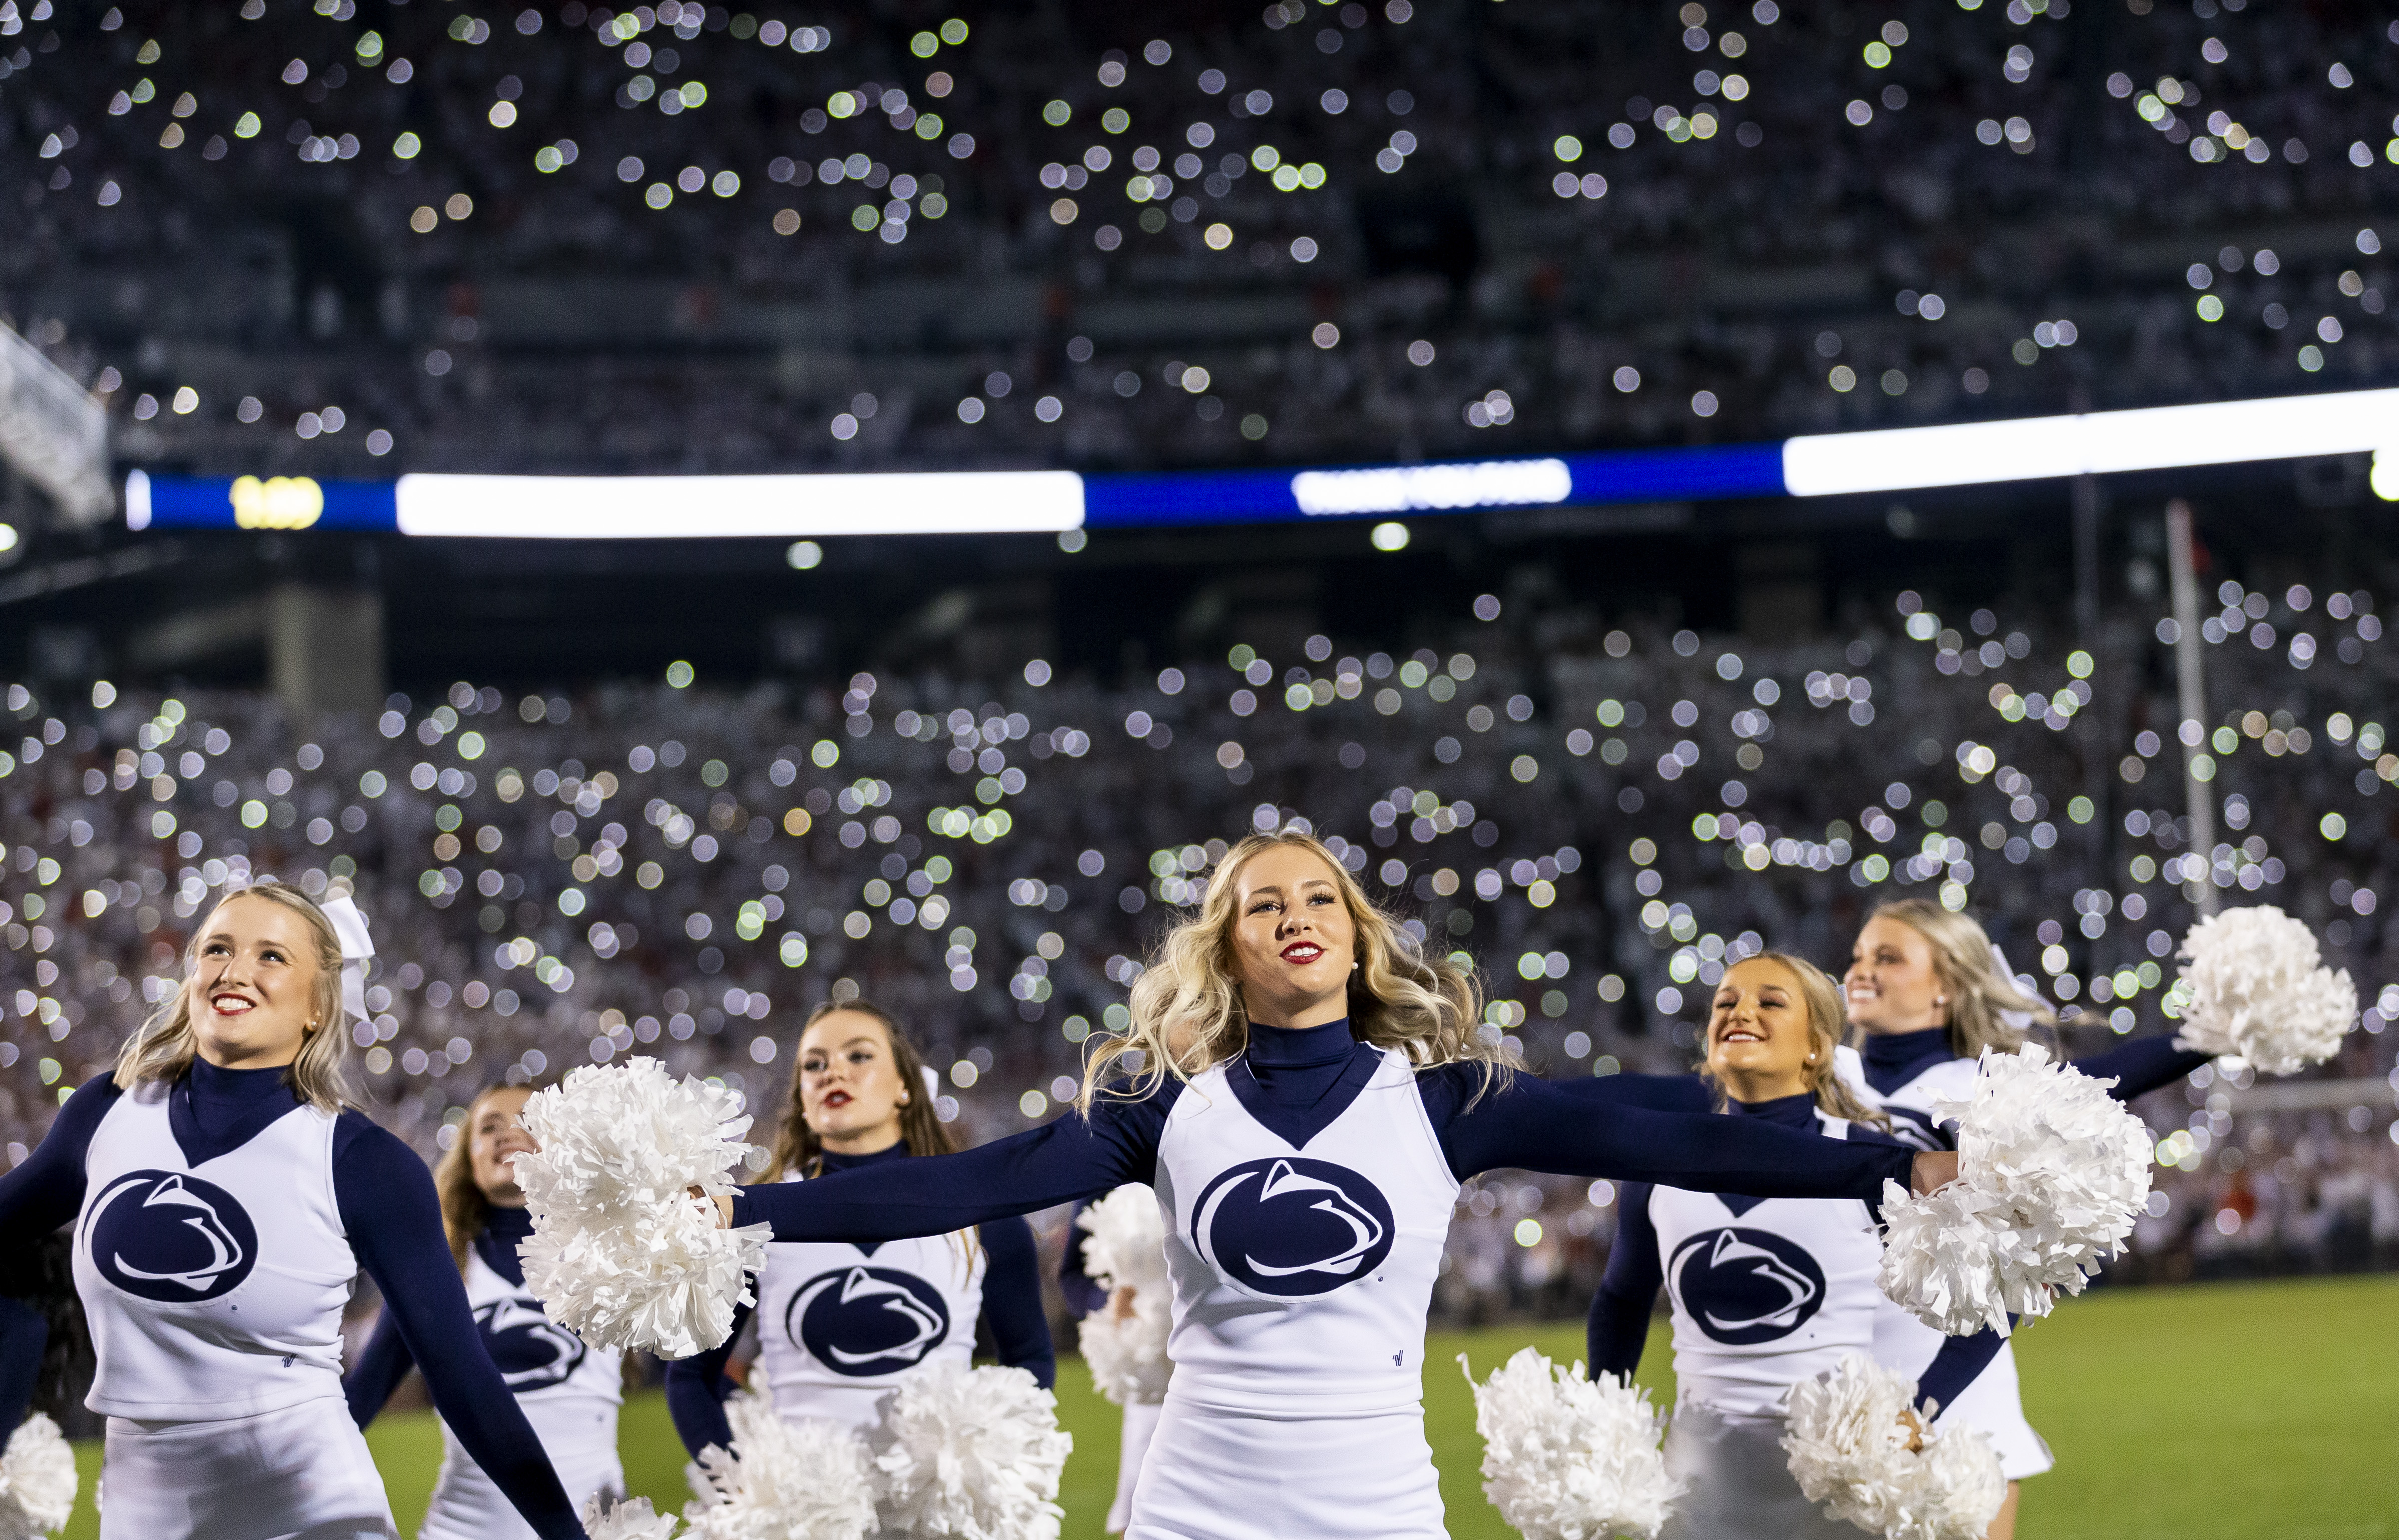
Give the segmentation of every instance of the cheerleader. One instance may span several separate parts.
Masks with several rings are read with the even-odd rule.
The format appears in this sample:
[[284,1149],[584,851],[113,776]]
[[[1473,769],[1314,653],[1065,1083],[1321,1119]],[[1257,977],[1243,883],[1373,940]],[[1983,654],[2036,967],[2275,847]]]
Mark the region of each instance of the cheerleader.
[[[1621,1191],[1618,1234],[1589,1320],[1590,1372],[1631,1376],[1642,1357],[1657,1291],[1664,1286],[1671,1301],[1677,1403],[1663,1449],[1669,1471],[1688,1484],[1660,1540],[1856,1540],[1851,1525],[1827,1518],[1799,1492],[1781,1444],[1790,1388],[1830,1371],[1848,1354],[1871,1355],[1879,1304],[1877,1217],[1869,1204],[1851,1199],[1764,1199],[1631,1182]],[[1891,1145],[1884,1117],[1867,1109],[1834,1071],[1844,1012],[1838,988],[1812,964],[1769,952],[1737,962],[1718,982],[1706,1032],[1704,1078],[1729,1114],[1830,1140]],[[1952,1401],[1997,1352],[2001,1339],[1991,1331],[1948,1340],[1919,1378],[1918,1403]]]
[[[1858,936],[1843,983],[1848,1019],[1860,1050],[1842,1066],[1862,1100],[1890,1115],[1897,1138],[1923,1149],[1948,1148],[1953,1141],[1931,1111],[1935,1099],[1968,1097],[1983,1051],[2014,1052],[2030,1023],[2056,1024],[2054,1013],[2015,985],[1979,923],[1928,900],[1910,898],[1878,907]],[[1946,1406],[1942,1420],[1978,1426],[1992,1438],[2010,1485],[2005,1504],[1988,1533],[1989,1540],[2013,1540],[2020,1481],[2053,1469],[2054,1456],[2024,1415],[2013,1347],[2003,1346],[1986,1371]],[[2110,1094],[2123,1102],[2172,1083],[2209,1061],[2209,1056],[2182,1050],[2165,1034],[2072,1061],[2082,1073],[2117,1081]],[[1887,1367],[1921,1375],[1945,1339],[1887,1301],[1877,1320],[1875,1357]]]
[[[452,1257],[459,1271],[483,1348],[513,1393],[570,1497],[579,1506],[596,1493],[621,1502],[625,1484],[617,1447],[624,1356],[617,1349],[590,1346],[549,1318],[524,1288],[519,1246],[531,1233],[531,1221],[512,1169],[515,1155],[539,1149],[520,1120],[531,1088],[498,1085],[482,1090],[468,1106],[458,1141],[438,1164],[433,1177]],[[534,1533],[444,1421],[444,1458],[418,1540],[531,1540]],[[413,1364],[396,1314],[386,1311],[344,1385],[352,1419],[363,1430],[383,1408]]]
[[295,887],[265,881],[226,896],[196,933],[182,986],[127,1043],[113,1071],[75,1092],[33,1155],[0,1180],[0,1246],[23,1247],[73,1220],[75,1279],[93,1337],[98,1368],[87,1405],[107,1417],[101,1493],[102,1540],[390,1539],[395,1530],[382,1483],[359,1430],[341,1411],[341,1314],[361,1267],[381,1290],[446,1422],[543,1540],[574,1540],[584,1533],[533,1431],[483,1350],[441,1236],[439,1207],[425,1166],[398,1140],[345,1105],[346,1015],[363,1018],[363,971],[372,952],[363,921],[345,898],[321,909]]
[[[828,1419],[871,1433],[879,1426],[887,1397],[915,1370],[931,1361],[971,1361],[978,1320],[988,1327],[1000,1363],[1027,1370],[1044,1389],[1054,1385],[1055,1366],[1032,1233],[1023,1218],[1008,1215],[927,1237],[850,1243],[818,1239],[775,1244],[757,1285],[757,1364],[784,1419]],[[790,1183],[956,1152],[957,1144],[936,1113],[921,1056],[888,1013],[856,1001],[819,1006],[800,1034],[788,1104],[764,1182]],[[725,1370],[752,1307],[743,1306],[723,1347],[669,1365],[666,1392],[677,1431],[694,1456],[711,1444],[731,1449],[734,1441],[722,1403],[735,1387]]]
[[750,1187],[719,1204],[728,1223],[767,1223],[783,1241],[924,1236],[1104,1194],[1130,1181],[1151,1184],[1162,1208],[1174,1298],[1173,1379],[1132,1502],[1132,1540],[1260,1540],[1291,1535],[1432,1540],[1444,1534],[1439,1489],[1422,1427],[1421,1376],[1427,1309],[1461,1180],[1500,1167],[1782,1196],[1874,1198],[1886,1179],[1929,1190],[1955,1176],[1955,1158],[1797,1135],[1747,1119],[1674,1117],[1627,1110],[1595,1119],[1588,1104],[1506,1069],[1480,1029],[1476,985],[1462,969],[1427,955],[1313,837],[1289,831],[1244,838],[1216,867],[1198,913],[1172,929],[1132,993],[1131,1029],[1092,1056],[1077,1114],[965,1154],[804,1183]]
[[[1116,1320],[1132,1317],[1136,1292],[1133,1287],[1120,1284],[1113,1290],[1103,1289],[1086,1271],[1084,1253],[1087,1241],[1078,1223],[1091,1205],[1087,1201],[1076,1204],[1067,1227],[1068,1236],[1059,1276],[1060,1289],[1072,1314],[1082,1320],[1105,1308]],[[1157,1429],[1161,1404],[1133,1399],[1122,1406],[1118,1484],[1104,1526],[1106,1534],[1122,1534],[1130,1523],[1132,1497],[1139,1473]]]

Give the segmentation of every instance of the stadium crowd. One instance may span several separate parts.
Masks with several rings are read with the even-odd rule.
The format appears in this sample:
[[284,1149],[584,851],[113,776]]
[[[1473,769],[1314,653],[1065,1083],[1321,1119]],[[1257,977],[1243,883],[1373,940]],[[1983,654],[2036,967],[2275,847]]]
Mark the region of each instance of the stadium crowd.
[[0,165],[20,201],[20,236],[0,252],[0,309],[106,397],[133,453],[217,469],[717,468],[1059,462],[1085,466],[1457,454],[1781,434],[1858,425],[2284,390],[2389,377],[2381,196],[2399,45],[2363,12],[2121,0],[1910,0],[1887,14],[1699,3],[1665,10],[1294,1],[1145,36],[1068,7],[902,22],[686,4],[472,7],[387,0],[88,7],[14,0],[0,17]]
[[[1284,657],[1243,646],[1125,681],[1062,676],[1037,657],[995,679],[886,672],[715,688],[678,662],[663,680],[553,694],[468,682],[390,700],[380,717],[292,722],[264,695],[7,689],[16,740],[0,762],[0,1141],[20,1161],[65,1090],[105,1069],[125,1033],[173,986],[191,924],[229,885],[261,873],[352,891],[373,924],[380,966],[354,1062],[373,1113],[429,1155],[451,1141],[475,1088],[640,1053],[740,1088],[763,1114],[779,1107],[796,1020],[816,1000],[865,996],[896,1012],[943,1069],[942,1113],[982,1139],[1058,1114],[1074,1095],[1082,1044],[1127,1020],[1122,1002],[1163,912],[1195,900],[1213,858],[1240,832],[1305,818],[1426,940],[1473,958],[1488,985],[1487,1027],[1550,1075],[1687,1068],[1708,990],[1728,961],[1769,942],[1840,969],[1856,925],[1879,898],[1924,892],[1981,916],[2024,980],[2059,1005],[2069,1051],[2173,1028],[2174,954],[2197,880],[2307,918],[2368,1002],[2362,1031],[2317,1080],[2390,1083],[2399,971],[2377,896],[2392,890],[2389,789],[2399,769],[2376,714],[2397,673],[2368,594],[2253,593],[2227,582],[2206,624],[2213,707],[2202,744],[2224,840],[2190,850],[2164,647],[2128,624],[2074,640],[2030,617],[1938,615],[1913,592],[1849,640],[1749,649],[1624,626],[1537,593],[1493,595],[1403,655],[1313,637]],[[2245,1071],[2147,1100],[2166,1170],[2136,1247],[2144,1277],[2399,1261],[2399,1162],[2386,1090],[2300,1106],[2257,1101]],[[1562,1305],[1586,1291],[1610,1231],[1607,1184],[1486,1180],[1464,1195],[1443,1306],[1456,1316]]]

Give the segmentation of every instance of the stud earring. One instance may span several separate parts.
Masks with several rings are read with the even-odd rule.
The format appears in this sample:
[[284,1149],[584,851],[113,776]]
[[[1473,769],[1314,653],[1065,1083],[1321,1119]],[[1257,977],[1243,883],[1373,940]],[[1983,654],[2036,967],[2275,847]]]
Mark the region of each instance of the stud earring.
[[903,1106],[910,1104],[911,1097],[909,1093],[903,1091],[898,1098],[898,1104]]

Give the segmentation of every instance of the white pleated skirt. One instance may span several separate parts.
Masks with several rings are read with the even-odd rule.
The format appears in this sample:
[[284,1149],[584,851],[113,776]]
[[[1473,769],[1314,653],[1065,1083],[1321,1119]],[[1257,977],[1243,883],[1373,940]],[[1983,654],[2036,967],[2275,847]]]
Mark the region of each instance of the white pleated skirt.
[[[617,1408],[609,1404],[558,1404],[521,1403],[571,1503],[578,1509],[595,1493],[619,1502],[625,1494],[625,1479],[617,1453]],[[468,1455],[444,1425],[444,1459],[417,1540],[535,1540],[535,1533],[481,1467]]]
[[1162,1412],[1161,1404],[1135,1402],[1123,1407],[1118,1486],[1105,1525],[1105,1533],[1112,1535],[1124,1533],[1130,1524],[1134,1491]]
[[2023,1411],[2017,1368],[2011,1345],[2004,1348],[1951,1405],[1942,1409],[1933,1425],[1941,1432],[1966,1425],[1986,1433],[2000,1459],[2003,1475],[2011,1483],[2044,1474],[2054,1467],[2054,1456],[2040,1435],[2031,1426]]
[[1788,1469],[1788,1457],[1779,1442],[1786,1428],[1782,1418],[1731,1417],[1701,1404],[1686,1402],[1675,1408],[1662,1450],[1668,1472],[1687,1483],[1686,1493],[1674,1504],[1659,1540],[1861,1540],[1861,1532],[1846,1522],[1831,1520],[1805,1498]]
[[1443,1511],[1420,1407],[1353,1417],[1281,1418],[1198,1404],[1170,1389],[1132,1496],[1128,1540],[1446,1540]]
[[103,1467],[98,1495],[101,1540],[397,1540],[397,1532],[379,1473],[343,1401],[338,1397],[245,1417],[202,1422],[157,1422],[112,1417],[106,1423]]

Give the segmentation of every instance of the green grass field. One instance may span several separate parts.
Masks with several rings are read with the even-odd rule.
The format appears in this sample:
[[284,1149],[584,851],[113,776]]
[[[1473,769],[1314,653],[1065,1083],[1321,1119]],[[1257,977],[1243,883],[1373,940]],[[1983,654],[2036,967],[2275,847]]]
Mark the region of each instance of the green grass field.
[[[2399,1427],[2399,1277],[2106,1291],[2067,1304],[2018,1339],[2027,1412],[2059,1455],[2057,1470],[2026,1486],[2019,1535],[2038,1540],[2399,1540],[2399,1466],[2393,1466],[2393,1430]],[[1580,1357],[1580,1329],[1562,1326],[1436,1336],[1429,1361],[1427,1419],[1454,1536],[1499,1537],[1508,1533],[1480,1495],[1471,1400],[1452,1362],[1463,1351],[1480,1376],[1528,1342],[1562,1360]],[[1063,1420],[1077,1440],[1062,1491],[1067,1540],[1097,1540],[1115,1479],[1117,1411],[1093,1394],[1078,1362],[1067,1363],[1059,1386]],[[440,1458],[440,1434],[427,1413],[386,1417],[369,1435],[404,1536],[414,1533]],[[668,1507],[684,1501],[683,1455],[657,1395],[645,1395],[626,1407],[623,1444],[630,1488]],[[84,1496],[65,1534],[78,1540],[98,1534],[89,1497],[99,1450],[83,1447]],[[1642,1378],[1665,1399],[1672,1392],[1663,1332],[1653,1336]]]

